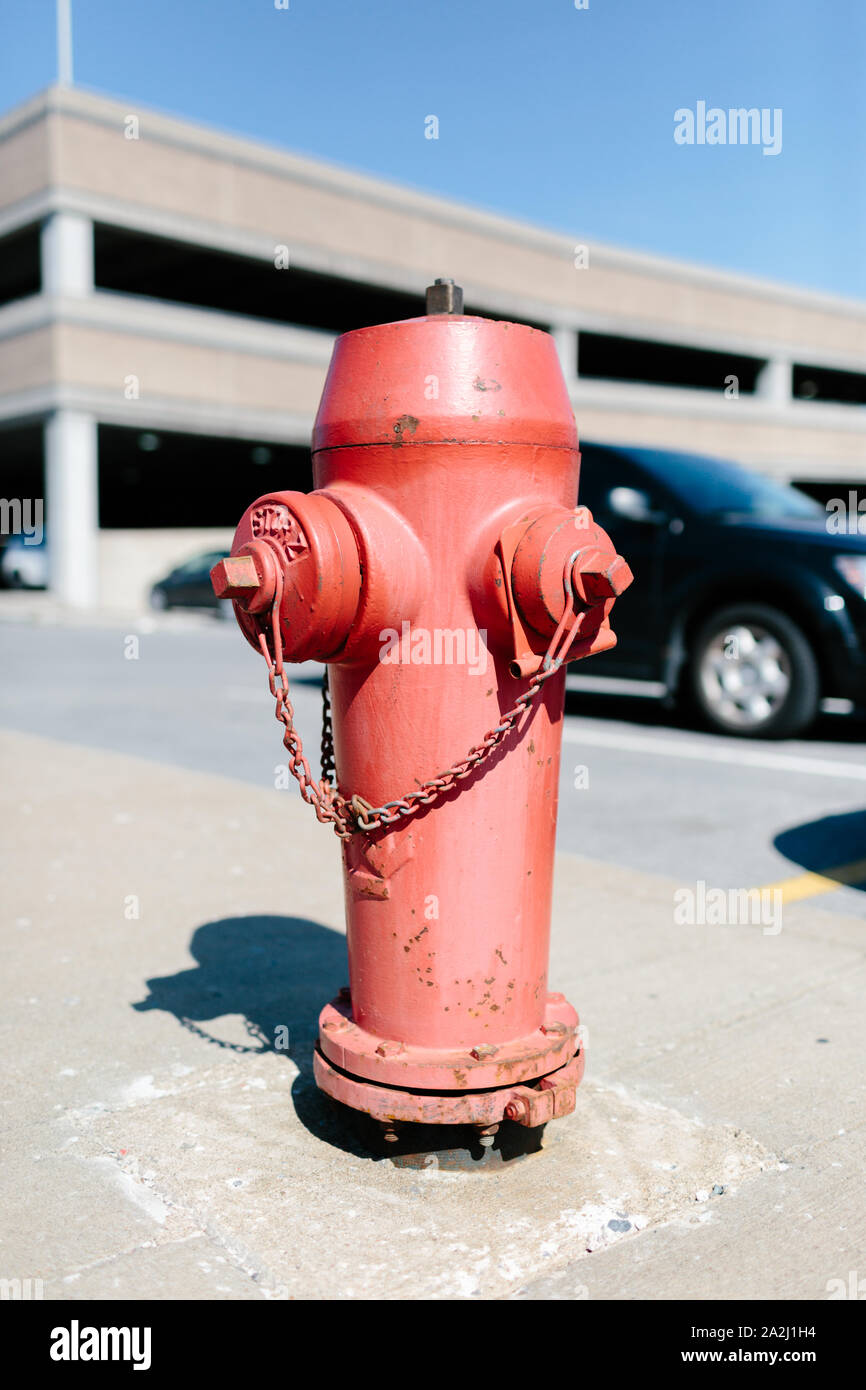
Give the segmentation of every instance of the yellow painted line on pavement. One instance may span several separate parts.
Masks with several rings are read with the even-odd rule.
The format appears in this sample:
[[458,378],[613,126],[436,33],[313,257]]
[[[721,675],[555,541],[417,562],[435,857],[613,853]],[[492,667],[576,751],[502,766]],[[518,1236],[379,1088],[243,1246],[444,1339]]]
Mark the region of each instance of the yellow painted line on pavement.
[[827,869],[822,873],[809,872],[767,885],[758,891],[763,892],[781,891],[783,903],[793,902],[834,891],[842,886],[857,886],[866,882],[866,858]]

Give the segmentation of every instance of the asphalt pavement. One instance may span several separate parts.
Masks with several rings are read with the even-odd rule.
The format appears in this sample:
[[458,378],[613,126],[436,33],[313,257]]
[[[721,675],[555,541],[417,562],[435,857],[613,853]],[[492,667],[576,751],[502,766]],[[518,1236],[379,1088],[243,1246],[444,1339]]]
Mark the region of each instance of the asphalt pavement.
[[[865,916],[866,860],[866,719],[848,715],[825,715],[805,739],[782,741],[735,740],[687,727],[657,699],[582,690],[578,667],[569,681],[563,743],[558,848],[591,859],[723,889],[779,887],[786,899],[816,897],[823,908]],[[274,787],[284,754],[263,664],[232,623],[197,615],[168,615],[117,625],[61,627],[0,622],[4,676],[0,685],[0,726],[242,780],[263,788]],[[298,667],[292,687],[298,725],[314,765],[321,724],[320,667]]]

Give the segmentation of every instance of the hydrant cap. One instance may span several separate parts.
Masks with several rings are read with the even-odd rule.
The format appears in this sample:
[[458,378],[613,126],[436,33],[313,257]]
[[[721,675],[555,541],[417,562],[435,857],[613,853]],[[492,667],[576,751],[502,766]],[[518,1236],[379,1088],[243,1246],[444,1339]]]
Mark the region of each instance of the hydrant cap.
[[552,336],[526,325],[455,314],[437,314],[354,330],[341,336],[336,342],[313,434],[313,452],[339,447],[381,444],[403,447],[426,443],[471,442],[497,445],[520,444],[577,449],[577,434],[573,411]]

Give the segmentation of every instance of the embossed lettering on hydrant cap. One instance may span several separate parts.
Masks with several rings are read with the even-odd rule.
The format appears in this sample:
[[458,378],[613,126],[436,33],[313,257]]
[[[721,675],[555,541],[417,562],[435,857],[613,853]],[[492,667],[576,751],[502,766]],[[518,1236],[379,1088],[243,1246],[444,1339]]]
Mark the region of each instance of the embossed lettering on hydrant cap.
[[296,518],[285,505],[272,502],[267,502],[254,509],[251,514],[250,521],[253,536],[257,539],[270,539],[276,541],[290,559],[308,551],[308,543]]

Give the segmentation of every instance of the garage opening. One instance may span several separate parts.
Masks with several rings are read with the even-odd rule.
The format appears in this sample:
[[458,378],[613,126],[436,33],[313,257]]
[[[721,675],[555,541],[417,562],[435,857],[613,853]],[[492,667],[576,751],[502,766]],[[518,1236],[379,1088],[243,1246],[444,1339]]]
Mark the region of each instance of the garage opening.
[[0,305],[39,293],[41,285],[40,234],[38,226],[34,225],[16,231],[0,240]]
[[793,394],[795,398],[841,404],[866,405],[866,374],[799,364],[793,364]]
[[578,336],[578,375],[583,378],[683,387],[693,389],[724,391],[734,377],[740,394],[754,393],[758,376],[765,363],[765,359],[744,355],[594,332],[581,331]]
[[[336,333],[364,326],[418,316],[424,312],[423,296],[334,275],[316,272],[293,266],[279,270],[273,261],[215,250],[184,242],[97,223],[94,229],[95,285],[99,289],[138,295]],[[498,317],[468,304],[465,312],[487,317]]]
[[251,501],[267,491],[285,489],[307,491],[313,488],[310,451],[299,446],[153,430],[101,425],[98,432],[100,526],[104,529],[234,527]]

